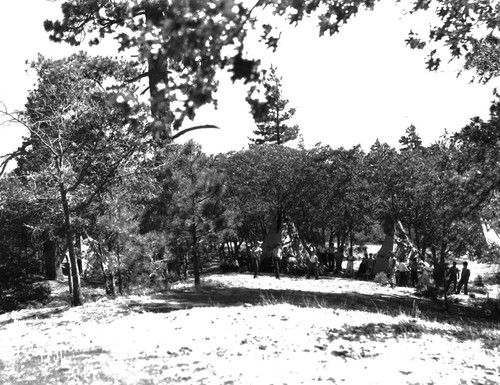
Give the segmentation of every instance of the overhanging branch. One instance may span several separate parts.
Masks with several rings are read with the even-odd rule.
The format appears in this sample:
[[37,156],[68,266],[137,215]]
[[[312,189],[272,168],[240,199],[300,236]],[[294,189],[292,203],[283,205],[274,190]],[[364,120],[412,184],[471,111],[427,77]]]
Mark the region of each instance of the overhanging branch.
[[191,131],[192,131],[200,129],[221,129],[217,126],[213,125],[208,124],[210,125],[200,125],[188,128],[180,131],[171,137],[172,140],[174,140],[183,135]]

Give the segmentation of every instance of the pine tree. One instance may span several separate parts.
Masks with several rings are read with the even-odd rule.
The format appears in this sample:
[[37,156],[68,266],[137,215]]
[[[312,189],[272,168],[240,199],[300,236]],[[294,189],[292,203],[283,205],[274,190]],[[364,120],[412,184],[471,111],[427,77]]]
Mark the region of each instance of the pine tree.
[[285,123],[293,117],[295,113],[295,108],[287,108],[289,101],[283,98],[282,89],[282,78],[277,76],[276,68],[271,67],[270,72],[264,76],[261,84],[264,88],[264,100],[259,99],[259,93],[255,85],[248,91],[247,102],[250,104],[253,117],[257,125],[257,129],[253,133],[257,136],[254,138],[248,138],[251,142],[258,145],[266,143],[272,143],[280,145],[297,138],[299,130],[297,125],[290,126]]
[[422,142],[421,138],[418,133],[417,134],[416,128],[414,125],[410,125],[406,130],[406,135],[403,135],[399,140],[399,142],[401,146],[401,150],[404,151],[408,150],[413,151],[417,149],[422,148]]

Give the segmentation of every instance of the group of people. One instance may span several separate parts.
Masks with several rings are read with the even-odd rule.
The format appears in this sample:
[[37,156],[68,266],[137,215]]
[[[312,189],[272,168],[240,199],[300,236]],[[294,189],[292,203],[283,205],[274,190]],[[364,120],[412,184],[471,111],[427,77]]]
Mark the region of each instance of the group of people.
[[[344,253],[341,247],[335,251],[332,249],[328,250],[321,246],[317,247],[309,245],[309,249],[304,258],[306,269],[306,277],[310,278],[313,274],[316,279],[319,279],[320,262],[322,258],[326,263],[328,267],[329,263],[335,274],[343,271],[345,276],[354,277],[365,280],[372,279],[374,275],[375,257],[374,255],[365,251],[357,272],[354,271],[354,265],[355,257],[351,252],[347,257],[347,262],[346,269],[342,271],[342,262],[344,259]],[[392,288],[399,286],[409,286],[416,287],[419,280],[419,269],[418,262],[416,257],[411,257],[408,264],[403,257],[398,262],[395,255],[392,251],[389,256],[389,260],[388,267],[386,272],[389,283]],[[470,271],[467,262],[463,262],[463,270],[460,272],[454,261],[453,264],[448,271],[445,289],[447,293],[453,283],[453,293],[459,294],[463,286],[464,294],[468,295],[468,283],[470,276]],[[274,246],[272,250],[272,260],[275,278],[280,280],[281,268],[283,264],[283,259],[288,253],[288,247],[283,247],[279,241]],[[261,246],[257,245],[251,248],[248,248],[255,279],[258,275],[262,255],[262,251]],[[324,259],[324,255],[330,253],[330,259],[328,256]]]
[[400,259],[398,263],[395,256],[395,255],[392,251],[389,256],[389,263],[387,271],[387,274],[390,286],[393,288],[396,286],[408,286],[409,284],[413,287],[416,287],[419,279],[418,270],[418,262],[415,257],[411,257],[409,263],[407,264],[404,258]]
[[[400,286],[408,286],[408,278],[410,276],[411,286],[416,287],[419,281],[418,268],[418,263],[415,257],[410,258],[410,262],[407,267],[404,259],[400,259],[397,263],[394,253],[391,253],[389,260],[389,266],[387,272],[387,274],[391,287]],[[448,270],[445,276],[446,280],[445,287],[445,293],[449,293],[450,288],[453,283],[453,294],[460,294],[463,286],[464,295],[468,295],[468,284],[470,277],[470,269],[468,269],[468,262],[464,261],[461,273],[454,261]],[[425,275],[425,269],[422,275]]]
[[468,293],[468,284],[470,277],[470,270],[468,267],[468,262],[466,261],[462,263],[463,267],[461,273],[454,261],[452,265],[449,269],[446,277],[447,279],[445,288],[445,292],[448,293],[451,286],[453,283],[453,293],[459,294],[463,286],[463,291],[466,296]]
[[[306,278],[313,276],[319,280],[320,266],[322,264],[335,274],[344,273],[345,276],[352,277],[356,276],[367,279],[370,276],[373,269],[374,261],[372,254],[366,256],[361,263],[360,269],[356,275],[354,268],[354,262],[356,259],[351,252],[346,259],[342,248],[335,249],[332,245],[328,249],[323,246],[316,246],[309,244],[302,260],[306,269]],[[274,274],[276,279],[280,279],[281,270],[284,265],[283,260],[287,262],[289,258],[294,256],[289,247],[284,246],[279,242],[274,245],[272,252],[272,262]],[[257,245],[253,247],[248,247],[250,259],[250,264],[254,273],[254,278],[257,278],[263,253],[261,246]],[[347,261],[347,265],[344,271],[341,266],[345,258]]]
[[[282,247],[281,243],[277,242],[272,249],[272,262],[275,278],[280,280],[281,269],[283,265],[283,258],[288,255],[289,251],[288,247]],[[311,246],[308,254],[304,259],[306,266],[306,271],[307,279],[314,275],[316,279],[319,279],[319,269],[320,261],[315,247]],[[262,257],[262,251],[261,246],[257,245],[248,249],[251,262],[251,266],[254,273],[254,278],[257,278]]]

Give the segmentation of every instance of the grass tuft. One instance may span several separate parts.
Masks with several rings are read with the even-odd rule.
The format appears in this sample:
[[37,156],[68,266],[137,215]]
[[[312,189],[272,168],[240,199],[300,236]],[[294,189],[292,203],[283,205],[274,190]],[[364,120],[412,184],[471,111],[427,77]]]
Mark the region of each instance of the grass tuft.
[[394,336],[396,337],[400,336],[420,338],[426,330],[425,326],[419,323],[418,323],[416,319],[412,319],[410,320],[403,320],[396,324],[392,326]]
[[327,302],[323,297],[319,298],[315,295],[311,296],[303,295],[299,296],[295,296],[290,292],[281,293],[281,297],[275,297],[274,293],[264,292],[260,292],[260,303],[262,306],[266,306],[282,304],[287,304],[296,306],[300,307],[311,308],[327,308],[328,306]]

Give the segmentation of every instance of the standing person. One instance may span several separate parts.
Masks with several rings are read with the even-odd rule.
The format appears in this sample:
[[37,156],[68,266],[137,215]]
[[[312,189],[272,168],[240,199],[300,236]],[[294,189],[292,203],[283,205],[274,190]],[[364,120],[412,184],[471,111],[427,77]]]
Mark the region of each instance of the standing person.
[[262,250],[258,245],[253,247],[250,251],[251,262],[252,262],[254,273],[254,278],[257,278],[259,269],[261,256],[262,252]]
[[396,284],[395,278],[396,266],[396,259],[394,253],[391,252],[389,256],[389,265],[387,271],[387,275],[391,288],[395,288]]
[[367,261],[366,268],[366,280],[371,279],[375,262],[374,258],[372,253],[370,253]]
[[354,264],[355,258],[351,251],[349,254],[347,258],[346,275],[350,277],[352,277],[354,274]]
[[340,274],[342,271],[342,263],[344,256],[343,250],[343,246],[340,246],[334,255],[335,265],[335,273]]
[[274,248],[273,251],[273,259],[275,270],[275,275],[276,279],[280,279],[280,268],[282,257],[282,252],[281,243],[277,243]]
[[468,264],[468,262],[463,262],[463,266],[460,279],[458,283],[458,287],[456,293],[457,294],[459,294],[463,285],[464,288],[464,294],[467,295],[468,293],[468,283],[470,276],[470,269],[467,268]]
[[413,287],[417,287],[416,286],[418,282],[418,263],[416,258],[414,257],[413,256],[410,260],[409,268],[410,272],[411,283]]
[[319,244],[317,248],[317,253],[319,261],[320,262],[325,265],[329,264],[328,263],[327,254],[327,250],[324,245],[325,244]]
[[327,254],[327,264],[329,271],[333,271],[334,270],[335,256],[335,250],[332,243],[330,243],[328,248],[326,252]]
[[361,262],[358,269],[357,278],[360,279],[364,279],[366,278],[366,274],[368,259],[368,255],[365,251],[365,253]]
[[312,273],[313,275],[314,273],[315,279],[319,279],[319,261],[317,253],[314,247],[315,246],[311,246],[311,250],[309,255],[307,257],[307,269],[306,278],[309,279]]
[[312,247],[311,251],[311,255],[310,260],[312,269],[316,280],[319,279],[319,259],[316,251],[314,247]]
[[408,278],[408,274],[409,270],[404,261],[404,259],[401,259],[398,266],[399,277],[399,281],[398,286],[402,286],[406,287],[407,286]]
[[453,262],[448,272],[448,278],[445,289],[446,294],[449,290],[452,283],[453,283],[453,292],[454,294],[457,290],[457,282],[460,275],[460,272],[456,265],[456,262]]

